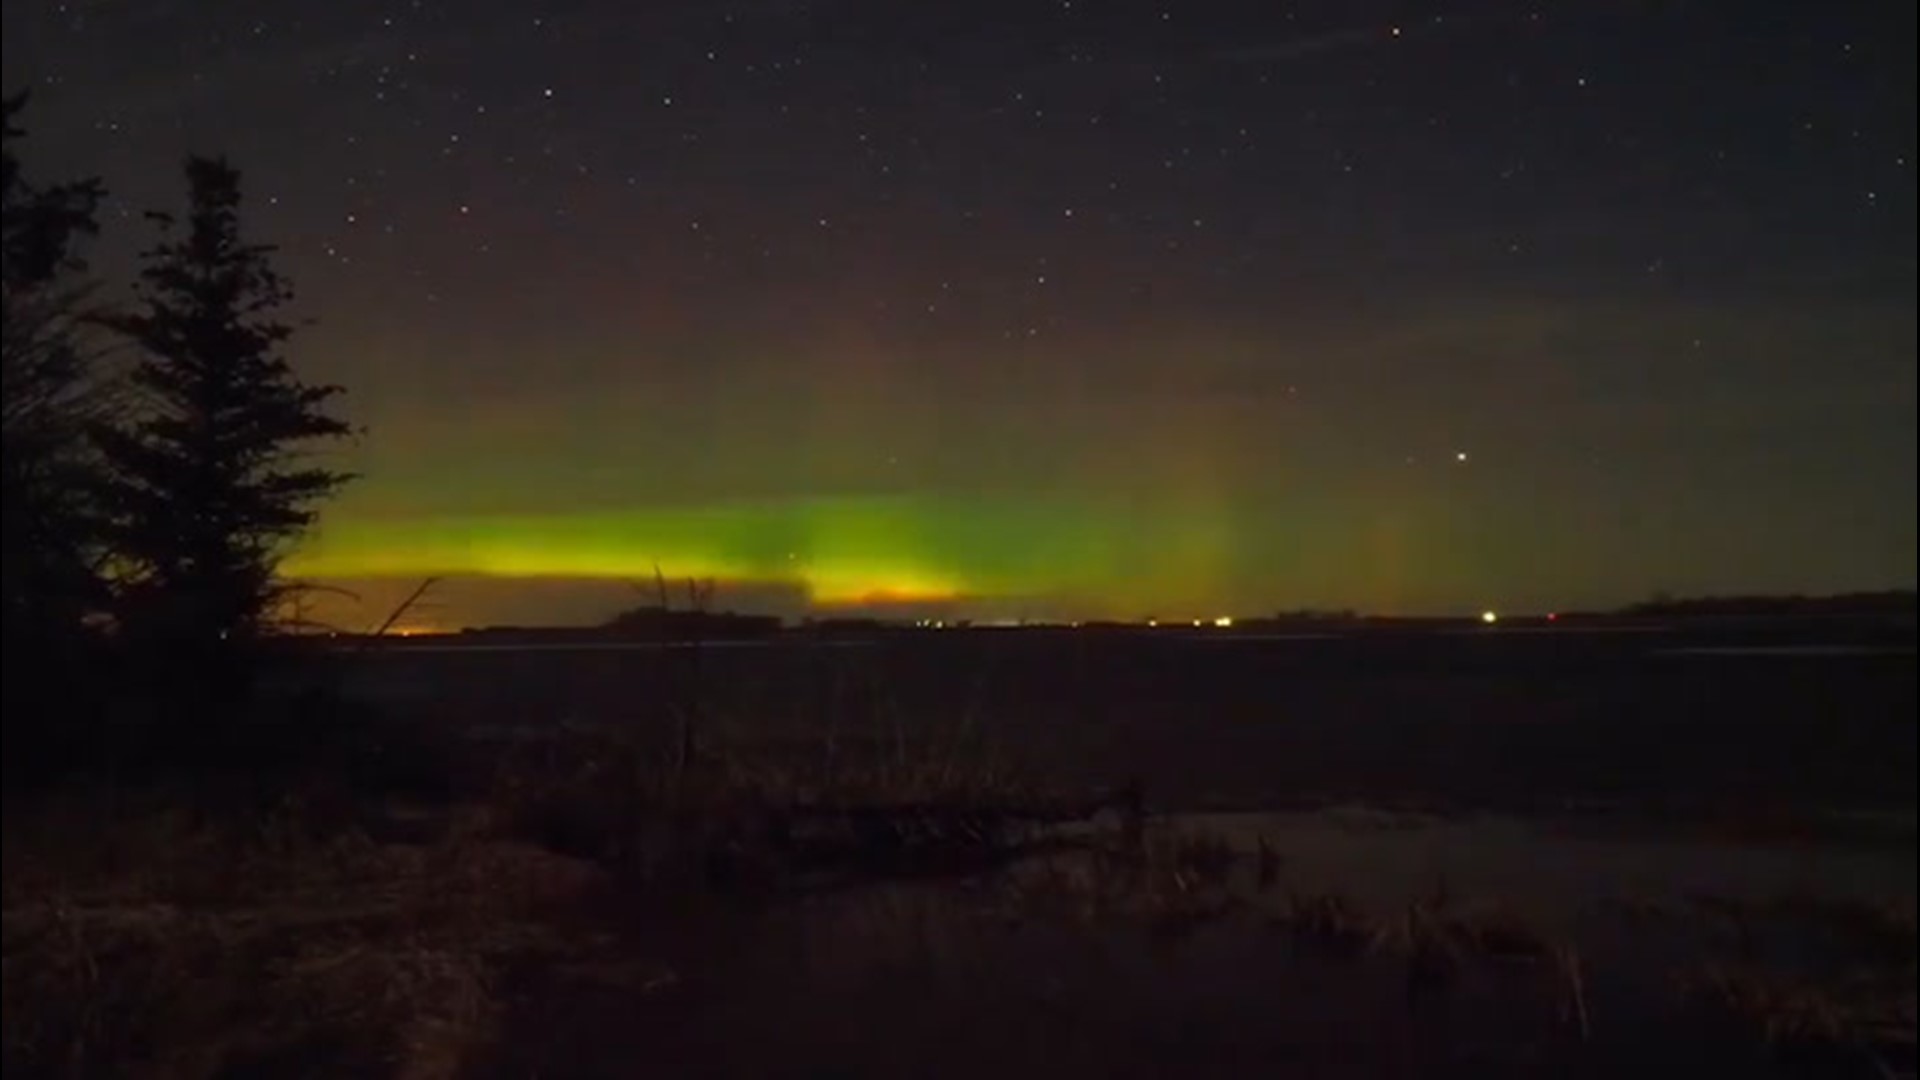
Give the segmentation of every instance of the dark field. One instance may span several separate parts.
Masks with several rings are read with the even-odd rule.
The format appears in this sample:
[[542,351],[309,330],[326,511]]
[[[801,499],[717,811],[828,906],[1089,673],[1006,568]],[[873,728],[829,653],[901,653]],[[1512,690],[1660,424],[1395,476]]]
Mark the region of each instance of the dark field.
[[1271,808],[1354,800],[1429,808],[1534,811],[1619,808],[1758,818],[1771,813],[1909,811],[1915,806],[1915,661],[1912,630],[1832,624],[1765,627],[1444,630],[1260,637],[1213,631],[944,631],[842,640],[664,646],[614,644],[481,648],[417,643],[367,651],[346,669],[350,694],[484,732],[533,734],[563,725],[614,726],[668,743],[688,717],[706,738],[812,754],[877,745],[925,755],[963,741],[1058,787],[1100,787],[1138,776],[1161,808]]
[[1152,808],[1144,866],[1117,873],[1100,853],[1023,859],[993,874],[875,882],[796,897],[744,921],[722,913],[646,919],[628,953],[648,960],[605,987],[542,983],[512,1025],[496,1075],[630,1076],[667,1060],[711,1076],[1160,1076],[1911,1075],[1915,655],[1911,630],[1829,625],[1420,631],[1258,636],[1215,631],[951,631],[751,644],[468,648],[413,644],[367,654],[348,676],[353,691],[487,734],[535,739],[562,728],[639,733],[666,755],[689,724],[713,754],[776,752],[803,764],[833,757],[1005,763],[1049,788],[1087,793],[1139,778]]
[[[462,738],[418,740],[443,786],[341,787],[360,767],[321,766],[318,784],[245,816],[196,814],[173,793],[78,791],[6,818],[6,1072],[50,1076],[391,1075],[413,1077],[1095,1077],[1914,1076],[1915,664],[1912,630],[1831,624],[1593,630],[1456,628],[1283,637],[1216,631],[938,631],[739,644],[504,646],[382,640],[291,671],[337,679],[349,702],[314,715],[396,731],[413,721]],[[1139,780],[1146,805],[1089,797]],[[366,772],[395,780],[371,749]]]

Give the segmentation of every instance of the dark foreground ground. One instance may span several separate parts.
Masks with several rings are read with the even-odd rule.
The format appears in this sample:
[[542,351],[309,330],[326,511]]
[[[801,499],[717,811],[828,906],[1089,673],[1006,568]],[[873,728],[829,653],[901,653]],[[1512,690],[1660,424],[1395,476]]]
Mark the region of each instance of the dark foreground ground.
[[[864,1077],[1882,1077],[1914,1075],[1915,733],[1913,632],[1830,623],[1552,632],[1472,631],[1264,638],[1224,633],[931,633],[744,645],[354,648],[289,677],[330,682],[343,700],[302,723],[356,718],[423,736],[325,767],[244,813],[158,790],[72,790],[5,814],[5,1062],[7,1076]],[[430,782],[341,788],[360,773]]]
[[670,741],[686,719],[736,742],[791,745],[801,755],[865,742],[932,750],[960,736],[1062,786],[1108,785],[1137,776],[1162,807],[1273,808],[1354,799],[1401,804],[1536,811],[1604,805],[1694,811],[1911,811],[1916,801],[1915,653],[1912,630],[1832,622],[1803,624],[1255,636],[1213,632],[940,632],[855,639],[691,646],[593,645],[482,648],[430,645],[362,652],[345,671],[348,692],[473,730],[528,735],[566,725],[615,728]]

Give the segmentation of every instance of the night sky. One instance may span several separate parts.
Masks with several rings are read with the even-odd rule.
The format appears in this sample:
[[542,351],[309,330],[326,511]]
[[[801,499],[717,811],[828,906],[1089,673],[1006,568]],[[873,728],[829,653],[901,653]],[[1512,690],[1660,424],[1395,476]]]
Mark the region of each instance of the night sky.
[[336,615],[353,625],[425,574],[455,574],[424,619],[438,625],[595,619],[636,600],[623,579],[694,575],[721,578],[724,606],[1066,618],[1251,614],[1307,607],[1410,613],[1606,606],[1666,593],[1838,590],[1912,585],[1916,560],[1915,5],[1826,3],[1284,4],[1041,2],[7,2],[5,85],[34,88],[26,163],[38,180],[100,174],[114,192],[92,264],[116,281],[149,235],[139,211],[180,204],[184,152],[226,152],[244,171],[250,232],[276,244],[308,318],[292,355],[310,377],[346,384],[345,412],[367,432],[343,457],[365,477],[332,504],[291,570],[349,584],[366,598]]

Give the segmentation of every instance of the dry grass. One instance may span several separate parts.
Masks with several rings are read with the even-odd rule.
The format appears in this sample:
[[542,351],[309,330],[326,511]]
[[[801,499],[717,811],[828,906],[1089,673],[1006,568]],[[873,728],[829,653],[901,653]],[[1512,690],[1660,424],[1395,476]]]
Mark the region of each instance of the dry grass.
[[1768,1042],[1778,1044],[1838,1044],[1849,1038],[1848,1007],[1827,987],[1789,979],[1749,967],[1711,965],[1689,986],[1696,994],[1715,1003],[1763,1034]]
[[1370,915],[1346,895],[1338,893],[1289,893],[1285,922],[1301,940],[1336,956],[1394,955],[1404,963],[1406,999],[1410,1007],[1427,998],[1447,992],[1476,965],[1533,971],[1551,980],[1561,1022],[1586,1039],[1592,1035],[1583,957],[1571,942],[1550,938],[1512,908],[1496,904],[1455,905],[1442,884],[1429,894],[1412,900],[1398,917]]
[[1096,828],[1071,835],[1048,854],[1011,867],[999,883],[998,896],[1003,909],[1016,919],[1031,915],[1087,926],[1143,927],[1158,940],[1172,940],[1243,908],[1244,900],[1233,888],[1233,870],[1246,859],[1219,836],[1201,831],[1141,827],[1123,822],[1110,829]]
[[1875,1057],[1887,1049],[1911,1058],[1915,1039],[1915,994],[1911,977],[1861,970],[1842,978],[1815,979],[1790,975],[1745,964],[1711,964],[1682,978],[1683,988],[1693,1000],[1715,1006],[1780,1049],[1803,1052],[1855,1052]]
[[703,750],[692,758],[613,733],[527,747],[503,764],[488,800],[501,832],[601,864],[637,881],[663,886],[695,883],[770,889],[797,887],[813,879],[851,873],[872,877],[967,872],[989,868],[1036,844],[1057,821],[1087,817],[1097,807],[1048,797],[980,749],[966,750],[956,738],[836,744],[831,752],[798,753],[735,743],[716,727],[702,742]]
[[623,886],[675,890],[786,879],[835,857],[862,875],[883,876],[932,851],[943,871],[965,856],[1013,851],[1034,831],[1006,809],[1036,801],[1008,772],[966,761],[953,747],[916,754],[902,740],[880,753],[794,761],[729,752],[717,737],[693,760],[658,756],[631,739],[578,736],[525,750],[502,762],[489,789],[433,842],[378,844],[352,824],[370,815],[352,796],[301,798],[267,811],[214,812],[179,793],[74,792],[6,813],[1,918],[5,959],[0,1037],[8,1076],[211,1076],[237,1070],[449,1077],[486,1050],[502,1018],[501,979],[520,966],[561,958],[577,941],[550,913],[615,874]]
[[1335,892],[1312,893],[1288,892],[1286,920],[1297,940],[1339,955],[1355,955],[1380,946],[1389,930],[1388,926],[1371,917],[1357,902],[1344,894]]
[[[568,957],[580,942],[548,914],[607,879],[677,898],[688,885],[797,890],[826,870],[856,884],[921,870],[940,876],[999,870],[997,900],[1008,914],[1140,928],[1163,940],[1267,903],[1250,895],[1272,891],[1283,906],[1275,917],[1305,953],[1404,960],[1409,1002],[1481,971],[1507,972],[1526,993],[1553,993],[1566,1028],[1591,1036],[1586,965],[1580,953],[1506,906],[1456,903],[1441,886],[1397,912],[1374,914],[1346,893],[1286,888],[1282,857],[1270,843],[1146,821],[1138,792],[1106,802],[1051,799],[960,740],[841,742],[830,755],[754,753],[709,730],[696,756],[612,736],[579,736],[521,750],[501,765],[480,803],[430,843],[378,844],[312,799],[231,821],[193,812],[183,800],[74,798],[5,819],[1,1028],[8,1075],[208,1076],[236,1070],[450,1077],[487,1055],[502,1026],[504,987],[516,969]],[[1905,1012],[1883,984],[1872,993],[1789,982],[1743,969],[1715,969],[1693,988],[1779,1044],[1842,1044],[1912,1029],[1912,911],[1801,900],[1757,906],[1710,902],[1715,918],[1742,927],[1781,917],[1819,925],[1863,954],[1906,959]]]
[[1519,912],[1505,905],[1487,904],[1468,908],[1448,916],[1443,924],[1444,929],[1473,954],[1495,962],[1510,963],[1538,963],[1551,960],[1559,946]]
[[5,963],[0,985],[0,1032],[7,1075],[204,1077],[236,1070],[367,1073],[421,1078],[451,1076],[488,1042],[498,1011],[497,979],[510,964],[566,948],[564,937],[539,917],[547,904],[587,885],[590,871],[552,855],[463,833],[429,847],[380,846],[355,837],[307,837],[293,809],[240,825],[215,825],[161,800],[109,809],[76,803],[9,812],[5,825],[5,901],[0,926]]

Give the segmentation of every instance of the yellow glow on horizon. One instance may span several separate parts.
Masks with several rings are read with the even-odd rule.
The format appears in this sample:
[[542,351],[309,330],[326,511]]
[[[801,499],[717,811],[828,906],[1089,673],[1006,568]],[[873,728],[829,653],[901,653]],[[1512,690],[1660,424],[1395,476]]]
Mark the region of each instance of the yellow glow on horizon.
[[492,543],[470,545],[462,557],[450,552],[356,552],[349,558],[297,556],[283,566],[289,576],[308,579],[407,576],[444,576],[467,575],[528,579],[623,579],[646,584],[660,575],[673,585],[688,580],[711,580],[728,583],[792,584],[801,588],[813,602],[831,606],[938,602],[959,599],[966,593],[954,579],[901,561],[844,559],[794,563],[790,573],[771,577],[758,567],[700,555],[678,555],[657,560],[610,548],[521,546]]
[[906,586],[856,588],[843,592],[823,592],[817,589],[809,589],[809,599],[823,607],[876,606],[890,606],[947,602],[961,598],[959,593],[937,590],[919,590]]
[[860,495],[715,502],[545,513],[332,516],[282,564],[290,578],[335,582],[468,577],[529,582],[628,582],[650,593],[657,573],[677,589],[688,580],[714,582],[721,592],[751,597],[744,602],[781,608],[1021,603],[1061,605],[1060,615],[1123,617],[1126,611],[1182,602],[1216,610],[1227,605],[1225,568],[1232,556],[1225,525],[1208,514],[1169,516],[1162,526],[1120,528],[1123,515],[1110,501]]
[[809,564],[798,567],[797,578],[806,585],[811,600],[826,605],[917,603],[947,601],[959,598],[964,592],[952,579],[908,565],[873,563],[849,560]]

